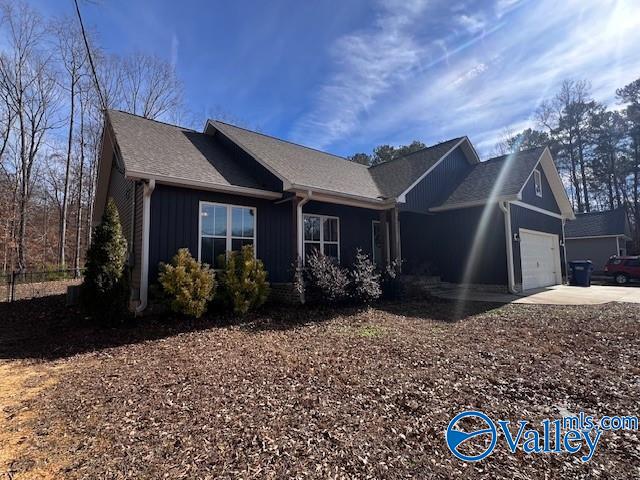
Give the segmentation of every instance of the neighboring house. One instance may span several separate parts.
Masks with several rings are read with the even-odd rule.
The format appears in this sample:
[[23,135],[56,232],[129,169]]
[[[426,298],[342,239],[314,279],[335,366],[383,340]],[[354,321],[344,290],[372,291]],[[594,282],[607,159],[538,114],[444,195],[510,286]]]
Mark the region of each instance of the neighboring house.
[[565,229],[567,260],[592,260],[595,272],[602,272],[607,261],[612,255],[627,256],[626,242],[631,240],[630,228],[626,213],[622,207],[614,210],[576,214],[575,220],[568,222]]
[[168,262],[180,247],[186,247],[200,260],[214,265],[218,255],[251,243],[268,271],[273,286],[290,285],[294,261],[316,248],[345,265],[352,264],[358,247],[383,265],[393,259],[403,259],[402,270],[407,273],[438,273],[445,281],[498,285],[513,291],[561,283],[564,258],[562,249],[564,221],[575,217],[548,149],[540,148],[481,162],[467,137],[453,139],[374,167],[367,167],[334,155],[210,119],[202,133],[110,109],[106,115],[102,152],[99,166],[94,222],[99,221],[108,197],[115,199],[129,246],[133,303],[141,310],[146,307],[149,283],[156,282],[159,262]]

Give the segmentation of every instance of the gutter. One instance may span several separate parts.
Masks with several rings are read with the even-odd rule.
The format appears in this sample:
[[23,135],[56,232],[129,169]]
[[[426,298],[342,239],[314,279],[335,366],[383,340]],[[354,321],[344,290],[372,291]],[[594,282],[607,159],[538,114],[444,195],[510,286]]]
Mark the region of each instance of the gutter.
[[142,230],[141,263],[140,303],[135,310],[137,315],[146,309],[148,301],[149,246],[150,228],[150,206],[151,196],[155,188],[155,179],[150,179],[144,183],[143,202],[143,226]]
[[507,201],[502,201],[497,204],[504,214],[506,250],[507,255],[508,283],[508,291],[513,294],[517,294],[518,293],[515,287],[513,254],[512,231],[510,209],[510,203]]

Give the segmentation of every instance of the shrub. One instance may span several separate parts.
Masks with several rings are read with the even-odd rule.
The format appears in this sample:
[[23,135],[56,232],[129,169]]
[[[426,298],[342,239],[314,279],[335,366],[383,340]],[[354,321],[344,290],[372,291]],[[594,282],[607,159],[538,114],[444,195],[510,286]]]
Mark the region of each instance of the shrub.
[[312,293],[317,295],[324,301],[331,303],[335,303],[345,300],[348,296],[349,276],[347,271],[336,264],[334,260],[316,251],[315,251],[306,258],[305,271],[305,278],[308,288]]
[[84,280],[81,291],[82,304],[95,314],[107,318],[118,318],[126,310],[129,294],[127,272],[125,266],[127,255],[127,244],[122,232],[117,209],[113,200],[109,199],[100,223],[93,231],[91,244],[87,252]]
[[169,300],[171,309],[175,312],[199,318],[206,312],[208,302],[212,300],[215,292],[216,284],[214,272],[206,264],[204,265],[194,259],[187,248],[181,248],[173,258],[170,264],[160,264],[159,280],[165,295]]
[[249,311],[260,307],[268,298],[270,289],[267,279],[267,273],[261,260],[255,258],[253,247],[249,245],[244,245],[240,252],[230,252],[224,262],[225,267],[222,276],[222,284],[225,299],[236,314],[243,315]]
[[355,261],[349,273],[351,281],[351,296],[356,302],[368,305],[379,298],[382,294],[380,282],[380,274],[376,271],[376,267],[365,253],[358,249],[356,253]]

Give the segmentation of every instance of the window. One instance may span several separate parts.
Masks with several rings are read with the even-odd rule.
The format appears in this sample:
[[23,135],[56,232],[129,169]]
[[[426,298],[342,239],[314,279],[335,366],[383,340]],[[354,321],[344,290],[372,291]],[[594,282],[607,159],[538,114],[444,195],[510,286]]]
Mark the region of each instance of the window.
[[534,170],[534,176],[535,192],[538,197],[542,197],[542,184],[541,175],[540,171],[536,170]]
[[381,226],[380,221],[372,221],[372,244],[373,260],[374,264],[381,265],[383,262],[383,246]]
[[326,256],[334,258],[339,261],[340,257],[339,240],[339,219],[336,217],[332,217],[320,215],[304,215],[304,254],[305,258],[315,250],[321,252]]
[[629,259],[625,262],[625,266],[632,267],[640,267],[640,259]]
[[256,209],[252,207],[237,206],[204,202],[200,202],[200,235],[199,260],[216,268],[221,268],[220,256],[230,251],[238,251],[245,245],[255,245],[255,227]]

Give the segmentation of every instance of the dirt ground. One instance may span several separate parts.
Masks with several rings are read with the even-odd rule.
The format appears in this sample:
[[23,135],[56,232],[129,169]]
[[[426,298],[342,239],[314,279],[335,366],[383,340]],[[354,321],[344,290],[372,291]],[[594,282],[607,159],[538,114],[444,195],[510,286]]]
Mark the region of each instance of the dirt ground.
[[479,409],[494,419],[538,421],[581,410],[594,415],[638,415],[640,390],[640,312],[637,305],[615,304],[582,307],[470,304],[461,309],[446,301],[385,304],[369,311],[274,308],[234,326],[223,319],[194,321],[168,317],[151,317],[121,328],[96,328],[78,311],[65,308],[63,296],[0,305],[0,478],[171,478],[640,478],[640,439],[638,431],[605,432],[592,460],[583,464],[575,454],[511,454],[502,440],[488,458],[475,464],[458,461],[447,448],[444,433],[451,418],[465,409]]

